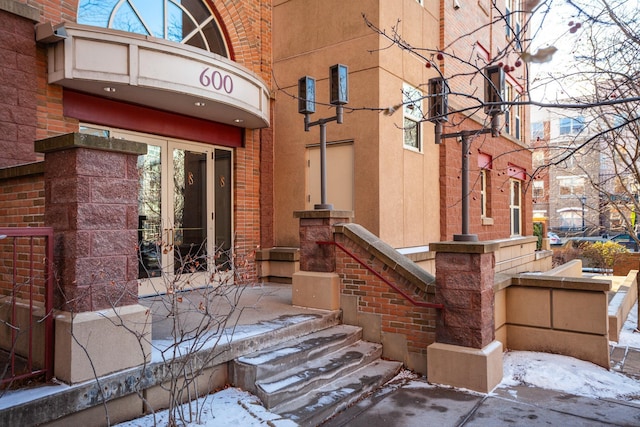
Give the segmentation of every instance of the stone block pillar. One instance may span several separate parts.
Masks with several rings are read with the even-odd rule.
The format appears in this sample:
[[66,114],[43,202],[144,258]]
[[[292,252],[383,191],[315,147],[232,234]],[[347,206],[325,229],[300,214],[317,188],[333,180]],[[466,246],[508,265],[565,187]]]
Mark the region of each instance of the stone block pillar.
[[300,270],[293,275],[292,282],[292,296],[293,304],[304,307],[331,310],[336,310],[340,308],[339,293],[339,287],[340,281],[339,276],[335,273],[336,265],[335,251],[337,247],[330,245],[318,245],[317,241],[333,241],[333,225],[341,223],[349,223],[354,214],[349,211],[318,210],[294,212],[294,216],[300,219]]
[[137,335],[150,334],[150,326],[146,308],[138,305],[137,258],[138,189],[137,156],[147,153],[145,144],[74,133],[36,141],[35,146],[37,152],[45,153],[45,224],[54,228],[54,262],[56,274],[55,307],[59,312],[56,321],[55,376],[70,384],[94,378],[93,366],[97,375],[103,375],[119,370],[142,364],[149,353],[148,337],[141,348]]
[[436,342],[428,347],[428,381],[484,392],[492,390],[502,379],[502,344],[495,340],[494,299],[493,287],[495,271],[495,260],[494,253],[499,248],[497,243],[485,242],[443,242],[430,245],[431,250],[436,251],[436,302],[445,305],[439,314],[436,332]]

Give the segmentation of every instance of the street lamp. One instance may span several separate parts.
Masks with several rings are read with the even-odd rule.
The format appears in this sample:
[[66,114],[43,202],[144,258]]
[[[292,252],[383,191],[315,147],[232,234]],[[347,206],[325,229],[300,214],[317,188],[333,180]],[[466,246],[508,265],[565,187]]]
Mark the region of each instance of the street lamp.
[[460,138],[462,142],[461,152],[462,156],[461,178],[462,194],[462,206],[461,233],[453,236],[454,241],[478,241],[478,236],[469,232],[469,151],[472,136],[480,134],[490,133],[493,138],[499,136],[499,115],[505,112],[506,108],[504,104],[505,94],[505,77],[503,68],[496,65],[484,68],[484,99],[485,103],[484,112],[491,117],[491,127],[474,131],[468,130],[443,135],[443,123],[448,121],[448,107],[447,99],[449,91],[446,80],[440,76],[429,80],[429,109],[428,120],[435,124],[435,143],[440,144],[442,139],[449,138]]
[[582,232],[583,238],[586,234],[585,229],[586,231],[585,216],[585,212],[586,196],[584,195],[580,197],[580,199],[582,207]]
[[327,203],[326,196],[326,125],[328,122],[335,121],[339,124],[343,124],[343,105],[348,104],[348,67],[341,64],[337,64],[330,67],[329,72],[329,86],[330,104],[336,107],[336,115],[332,117],[321,119],[311,123],[311,114],[315,113],[316,94],[315,79],[309,76],[305,76],[299,79],[298,84],[298,110],[300,114],[304,114],[304,120],[305,132],[308,132],[312,126],[320,125],[320,141],[321,203],[314,205],[314,209],[319,210],[333,210],[333,205]]

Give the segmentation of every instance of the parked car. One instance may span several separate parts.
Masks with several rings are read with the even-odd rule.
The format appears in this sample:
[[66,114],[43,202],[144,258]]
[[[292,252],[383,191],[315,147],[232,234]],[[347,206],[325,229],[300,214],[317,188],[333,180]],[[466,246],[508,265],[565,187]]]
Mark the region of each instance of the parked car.
[[[625,247],[631,251],[638,251],[638,244],[629,233],[622,233],[614,236],[609,239]],[[640,238],[640,233],[637,237]]]
[[552,232],[548,232],[547,235],[548,240],[549,238],[549,243],[552,245],[557,245],[562,244],[562,242],[560,238],[557,234]]
[[581,244],[587,243],[606,242],[610,240],[609,238],[600,236],[576,236],[574,237],[570,237],[566,238],[563,244],[563,247],[571,247],[578,248]]

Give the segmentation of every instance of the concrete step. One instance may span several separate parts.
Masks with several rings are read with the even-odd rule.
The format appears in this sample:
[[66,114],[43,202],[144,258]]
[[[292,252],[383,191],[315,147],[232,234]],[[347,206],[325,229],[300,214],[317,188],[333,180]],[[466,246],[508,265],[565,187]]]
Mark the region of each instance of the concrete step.
[[380,358],[382,351],[382,345],[363,341],[359,341],[355,343],[323,356],[299,363],[282,372],[264,379],[257,379],[256,384],[256,394],[262,401],[267,408],[272,408],[281,403],[295,398],[323,386]]
[[238,358],[231,364],[230,373],[231,382],[237,386],[252,393],[257,394],[256,382],[277,374],[286,370],[295,364],[323,356],[360,340],[362,336],[362,328],[348,325],[337,325],[294,339],[285,342],[267,349]]
[[402,367],[402,362],[386,361],[378,359],[355,371],[342,376],[334,381],[291,400],[286,401],[270,410],[290,419],[302,426],[317,426],[358,400],[363,396],[380,387],[394,377]]

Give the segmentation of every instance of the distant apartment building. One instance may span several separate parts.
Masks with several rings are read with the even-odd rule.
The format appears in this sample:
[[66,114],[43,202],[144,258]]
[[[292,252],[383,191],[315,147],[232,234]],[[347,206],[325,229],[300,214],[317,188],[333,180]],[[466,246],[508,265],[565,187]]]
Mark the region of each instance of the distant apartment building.
[[597,235],[603,232],[604,224],[600,212],[601,203],[600,192],[592,183],[593,179],[599,180],[601,172],[601,156],[596,144],[588,142],[591,136],[586,118],[575,111],[549,109],[532,112],[532,125],[531,130],[533,170],[532,188],[533,202],[533,221],[547,221],[548,230],[564,235]]

